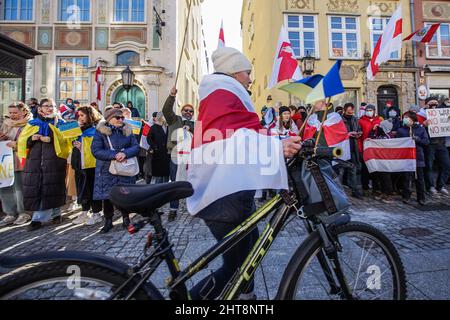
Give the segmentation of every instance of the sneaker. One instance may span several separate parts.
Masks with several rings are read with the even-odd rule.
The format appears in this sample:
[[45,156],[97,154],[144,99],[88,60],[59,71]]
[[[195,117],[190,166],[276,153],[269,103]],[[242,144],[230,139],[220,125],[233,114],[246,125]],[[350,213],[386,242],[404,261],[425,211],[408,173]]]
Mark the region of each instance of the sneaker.
[[130,223],[130,218],[128,217],[123,217],[123,221],[122,225],[123,229],[127,230],[131,222]]
[[81,225],[87,222],[89,218],[88,213],[87,211],[83,211],[77,218],[72,221],[73,224],[77,225]]
[[448,196],[450,194],[448,190],[444,187],[440,189],[439,192],[440,193]]
[[381,201],[387,204],[391,204],[395,202],[393,198],[391,196],[387,195],[386,195],[382,197]]
[[176,220],[177,216],[177,210],[170,210],[168,217],[168,222],[172,222]]
[[98,223],[102,222],[103,218],[101,213],[92,213],[91,217],[88,218],[85,224],[89,226],[92,226]]
[[76,201],[74,202],[71,204],[70,204],[68,209],[70,210],[68,211],[75,211],[81,208],[81,204],[80,206]]
[[0,220],[0,227],[9,226],[7,225],[12,225],[17,218],[15,216],[11,216],[10,215],[6,216],[1,222]]
[[42,227],[42,223],[40,222],[33,221],[29,224],[31,225],[28,225],[27,230],[30,231],[34,231],[40,229]]
[[14,225],[23,225],[29,222],[31,219],[30,215],[29,215],[25,213],[21,213],[23,214],[19,214],[19,215],[16,220],[15,219]]
[[435,195],[437,195],[437,191],[435,187],[430,187],[429,192],[430,194],[434,196]]

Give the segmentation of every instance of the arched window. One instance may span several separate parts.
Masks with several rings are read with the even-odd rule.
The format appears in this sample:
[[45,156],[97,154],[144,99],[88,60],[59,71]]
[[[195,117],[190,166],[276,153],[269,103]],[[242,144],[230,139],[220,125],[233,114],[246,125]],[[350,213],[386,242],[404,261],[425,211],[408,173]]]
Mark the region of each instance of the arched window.
[[133,51],[124,51],[118,54],[117,55],[117,65],[120,66],[139,66],[140,64],[140,58],[139,54]]

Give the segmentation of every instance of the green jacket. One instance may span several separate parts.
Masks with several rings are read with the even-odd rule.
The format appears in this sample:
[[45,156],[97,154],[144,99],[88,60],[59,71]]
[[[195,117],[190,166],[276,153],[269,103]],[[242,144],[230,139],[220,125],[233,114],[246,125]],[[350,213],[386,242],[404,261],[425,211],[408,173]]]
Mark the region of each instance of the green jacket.
[[176,138],[176,134],[173,134],[173,132],[188,125],[190,129],[189,129],[192,134],[194,133],[195,122],[191,120],[184,120],[181,116],[174,114],[173,107],[175,103],[175,97],[169,95],[163,107],[162,111],[165,118],[169,126],[168,137],[168,141],[167,146],[169,154],[177,143]]

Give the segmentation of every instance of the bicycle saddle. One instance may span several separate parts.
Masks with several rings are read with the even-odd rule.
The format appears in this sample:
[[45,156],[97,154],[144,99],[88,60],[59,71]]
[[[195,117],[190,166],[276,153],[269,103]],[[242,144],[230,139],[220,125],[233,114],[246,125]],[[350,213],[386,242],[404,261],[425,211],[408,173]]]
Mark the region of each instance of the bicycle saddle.
[[149,213],[172,201],[178,200],[192,196],[194,192],[192,185],[188,182],[179,181],[181,182],[176,182],[152,185],[118,185],[113,187],[110,192],[110,196],[111,202],[119,208],[130,212],[134,212],[142,214]]

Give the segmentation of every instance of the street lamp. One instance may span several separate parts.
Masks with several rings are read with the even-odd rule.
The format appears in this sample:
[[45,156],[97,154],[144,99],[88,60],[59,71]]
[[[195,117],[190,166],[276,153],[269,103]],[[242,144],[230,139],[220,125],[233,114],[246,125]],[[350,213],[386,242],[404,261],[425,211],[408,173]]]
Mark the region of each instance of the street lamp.
[[314,71],[315,67],[315,57],[312,57],[309,52],[308,50],[307,53],[302,59],[301,58],[303,73],[306,75],[312,75]]
[[128,98],[129,91],[134,85],[135,74],[134,73],[130,68],[128,65],[125,70],[121,73],[123,84],[123,86],[127,93],[127,103],[129,100],[129,96]]

